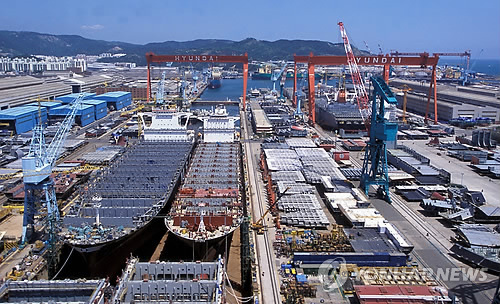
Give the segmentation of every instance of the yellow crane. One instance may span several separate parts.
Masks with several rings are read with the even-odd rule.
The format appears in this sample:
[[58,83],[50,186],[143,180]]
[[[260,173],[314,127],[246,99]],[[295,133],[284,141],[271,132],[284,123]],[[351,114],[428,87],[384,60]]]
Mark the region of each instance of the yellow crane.
[[407,124],[406,114],[407,100],[407,93],[408,91],[412,91],[413,89],[408,86],[405,84],[404,84],[402,89],[394,89],[394,91],[399,92],[403,92],[404,94],[403,99],[403,103],[402,107],[403,113],[402,120],[404,124]]
[[279,194],[279,195],[274,203],[270,205],[268,209],[265,212],[256,222],[252,223],[252,229],[257,230],[258,235],[259,234],[263,234],[264,226],[262,222],[263,220],[266,216],[277,203],[281,198],[290,188],[291,187],[287,187],[283,193]]
[[138,112],[144,108],[144,104],[142,103],[140,104],[135,108],[134,109],[123,112],[119,115],[122,117],[127,116],[132,113],[137,112]]

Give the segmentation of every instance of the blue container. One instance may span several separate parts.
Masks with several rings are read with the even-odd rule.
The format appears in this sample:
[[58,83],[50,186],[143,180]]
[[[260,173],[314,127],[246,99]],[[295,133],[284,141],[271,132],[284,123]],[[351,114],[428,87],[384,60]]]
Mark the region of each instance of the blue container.
[[95,117],[95,121],[96,120],[100,119],[106,116],[108,112],[106,111],[108,110],[107,106],[107,102],[103,100],[99,100],[91,99],[89,100],[84,100],[83,103],[86,104],[94,106]]
[[[57,97],[57,100],[59,100],[64,104],[68,104],[73,102],[81,94],[79,93],[74,93],[72,94],[65,95],[63,96]],[[84,96],[83,100],[91,99],[95,97],[97,95],[94,93],[80,93],[84,95]]]

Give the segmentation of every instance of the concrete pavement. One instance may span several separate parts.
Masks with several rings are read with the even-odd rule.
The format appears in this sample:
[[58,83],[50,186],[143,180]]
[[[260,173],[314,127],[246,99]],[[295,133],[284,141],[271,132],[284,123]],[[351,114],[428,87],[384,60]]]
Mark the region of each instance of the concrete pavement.
[[[277,273],[275,258],[272,246],[273,242],[274,228],[269,228],[262,236],[253,231],[256,249],[259,272],[257,275],[260,287],[260,303],[280,303],[279,277]],[[259,166],[258,162],[260,154],[260,143],[244,140],[244,145],[248,171],[248,180],[250,196],[252,219],[253,222],[257,221],[265,212],[268,207],[265,189],[260,173],[258,170]],[[251,126],[249,125],[245,112],[242,115],[242,122],[244,139],[250,138],[250,134]],[[264,218],[265,223],[268,223],[268,219]]]

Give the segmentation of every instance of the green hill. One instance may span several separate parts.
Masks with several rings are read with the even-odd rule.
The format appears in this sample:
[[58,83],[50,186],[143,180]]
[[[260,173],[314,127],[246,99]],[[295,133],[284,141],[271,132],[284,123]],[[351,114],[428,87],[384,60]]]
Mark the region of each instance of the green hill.
[[[316,55],[345,55],[343,44],[312,40],[286,40],[268,41],[249,38],[239,41],[216,39],[199,39],[185,42],[169,41],[142,45],[113,41],[94,40],[75,35],[56,35],[31,32],[0,31],[0,56],[21,56],[38,55],[71,56],[79,54],[96,55],[106,52],[115,53],[124,53],[128,55],[117,59],[106,59],[107,61],[114,60],[135,62],[141,65],[145,64],[145,53],[151,51],[158,54],[214,54],[239,55],[247,52],[250,59],[262,61],[271,60],[291,60],[294,53],[298,55],[308,55],[311,51]],[[369,54],[365,51],[361,51],[353,47],[355,55]]]

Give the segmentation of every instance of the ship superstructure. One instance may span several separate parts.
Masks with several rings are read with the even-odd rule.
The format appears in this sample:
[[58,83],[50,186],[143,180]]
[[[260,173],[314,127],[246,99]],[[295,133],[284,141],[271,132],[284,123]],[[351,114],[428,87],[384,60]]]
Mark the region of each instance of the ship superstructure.
[[[143,135],[146,141],[157,140],[166,141],[164,140],[185,141],[190,141],[194,138],[187,133],[187,126],[191,113],[187,112],[178,112],[170,110],[154,110],[151,114],[151,122],[150,126],[144,126]],[[144,117],[142,117],[142,121],[144,121]]]

